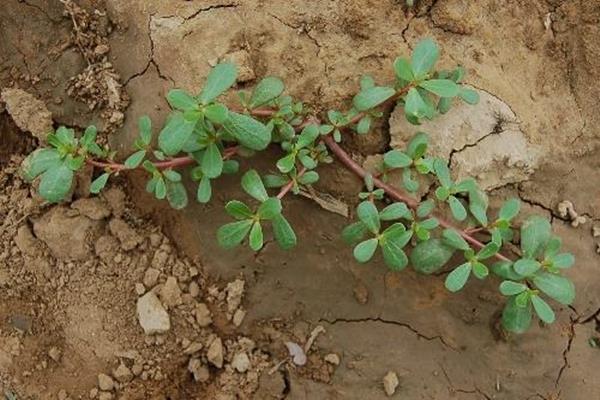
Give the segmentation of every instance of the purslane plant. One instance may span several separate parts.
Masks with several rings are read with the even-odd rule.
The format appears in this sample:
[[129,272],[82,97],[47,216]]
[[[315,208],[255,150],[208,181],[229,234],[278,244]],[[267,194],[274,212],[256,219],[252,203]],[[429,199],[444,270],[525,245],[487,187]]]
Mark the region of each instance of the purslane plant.
[[[490,217],[487,195],[472,177],[455,182],[445,160],[427,155],[428,135],[417,133],[403,150],[395,149],[385,153],[375,177],[354,161],[339,144],[348,132],[363,135],[370,131],[373,120],[382,116],[381,108],[392,103],[402,105],[408,122],[415,124],[448,112],[456,97],[469,104],[478,103],[478,93],[463,85],[464,70],[460,67],[447,71],[433,69],[439,57],[439,48],[431,39],[424,39],[417,44],[410,58],[397,58],[393,65],[396,77],[394,85],[380,86],[369,76],[361,77],[359,93],[352,100],[353,107],[345,112],[330,109],[323,120],[308,112],[303,104],[284,94],[284,83],[276,77],[266,77],[249,93],[239,92],[240,105],[232,109],[217,99],[236,82],[236,66],[230,63],[217,64],[211,71],[201,92],[195,95],[180,89],[172,89],[166,97],[173,110],[155,139],[150,118],[144,116],[139,119],[139,138],[134,142],[135,150],[123,163],[115,162],[116,153],[96,142],[96,129],[91,125],[78,139],[72,129],[61,127],[47,137],[49,147],[36,150],[23,161],[23,177],[29,181],[39,180],[38,193],[49,202],[59,202],[68,197],[75,173],[87,164],[100,169],[91,185],[91,192],[99,193],[112,175],[140,168],[148,172],[147,191],[179,210],[188,204],[188,195],[178,169],[185,167],[190,179],[197,183],[196,200],[202,203],[210,202],[214,181],[224,174],[238,173],[239,164],[235,157],[249,157],[275,143],[284,152],[270,173],[261,176],[256,170],[245,171],[241,179],[242,188],[252,199],[253,206],[236,199],[229,201],[224,208],[235,221],[218,228],[217,239],[223,248],[232,248],[246,241],[252,250],[259,251],[264,245],[265,226],[270,225],[275,240],[284,250],[294,247],[298,238],[282,212],[282,199],[290,192],[295,193],[319,180],[318,165],[334,161],[332,155],[365,182],[356,213],[358,220],[344,229],[342,237],[354,246],[353,255],[360,264],[370,261],[379,249],[388,268],[398,272],[410,264],[419,273],[431,274],[441,271],[455,253],[460,252],[464,261],[445,276],[445,287],[452,292],[460,291],[471,278],[484,279],[491,274],[501,278],[499,290],[507,299],[502,316],[503,327],[518,334],[528,329],[535,313],[544,324],[554,322],[555,314],[544,298],[569,306],[575,298],[573,283],[560,273],[574,264],[574,256],[560,251],[561,240],[552,234],[549,221],[539,216],[530,216],[518,227],[514,222],[520,207],[518,199],[508,199],[494,216]],[[422,198],[417,194],[420,183],[427,182],[428,195]],[[389,184],[391,174],[400,174],[401,188]],[[520,251],[513,243],[518,228]],[[404,249],[410,245],[412,249],[408,256]]]

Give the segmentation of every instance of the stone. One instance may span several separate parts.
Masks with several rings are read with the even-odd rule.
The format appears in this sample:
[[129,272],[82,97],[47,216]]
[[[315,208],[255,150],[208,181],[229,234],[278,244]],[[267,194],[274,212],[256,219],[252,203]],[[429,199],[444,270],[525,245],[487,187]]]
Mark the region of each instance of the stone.
[[249,369],[250,365],[250,361],[248,355],[244,352],[240,353],[235,354],[231,363],[231,366],[237,370],[238,372],[243,373],[247,371]]
[[212,322],[211,314],[209,309],[208,308],[205,303],[198,303],[196,306],[195,313],[195,317],[197,322],[200,327],[205,327],[211,324]]
[[223,347],[221,339],[217,337],[217,338],[212,341],[207,351],[207,358],[209,362],[218,368],[222,368],[223,364]]
[[243,320],[245,317],[246,313],[243,309],[239,308],[235,311],[235,312],[232,319],[234,326],[238,327],[242,324]]
[[131,370],[124,364],[120,363],[118,367],[113,371],[113,376],[118,382],[122,383],[126,383],[130,382],[133,378],[133,374]]
[[255,79],[256,77],[252,64],[251,60],[250,55],[247,50],[242,49],[229,53],[222,58],[227,61],[233,62],[237,66],[238,70],[237,81],[242,83],[250,81]]
[[172,277],[168,277],[165,283],[162,287],[160,291],[160,298],[162,302],[166,307],[171,308],[178,305],[182,303],[181,290],[177,282],[177,278],[170,276]]
[[119,218],[114,218],[109,222],[109,227],[110,231],[119,241],[123,250],[128,251],[133,249],[139,245],[142,241],[142,237],[132,228],[123,220]]
[[237,309],[241,303],[241,300],[244,292],[245,280],[237,279],[229,283],[228,283],[225,290],[227,294],[227,301],[228,309],[229,313],[233,313]]
[[102,373],[98,375],[98,388],[102,391],[112,391],[114,387],[114,382],[112,378],[108,375]]
[[143,283],[145,287],[149,289],[155,286],[157,282],[160,275],[160,271],[154,268],[148,268],[145,272],[143,279]]
[[384,376],[383,380],[383,384],[385,392],[387,396],[391,396],[395,393],[397,386],[398,388],[399,382],[398,377],[396,373],[392,371],[390,371]]
[[139,282],[135,284],[135,291],[138,296],[139,296],[143,295],[146,291],[146,290],[145,286],[141,283],[139,283]]
[[110,392],[100,392],[98,396],[98,400],[112,400],[114,399],[114,395]]
[[108,218],[111,214],[110,210],[105,202],[99,198],[95,197],[88,198],[82,198],[75,201],[71,204],[71,208],[78,210],[80,214],[85,216],[93,220],[102,220]]
[[190,283],[188,289],[189,294],[193,297],[197,297],[199,295],[200,291],[200,289],[198,283],[194,281],[193,281],[191,282]]
[[[403,106],[397,106],[390,118],[390,146],[394,149],[404,150],[407,144],[417,131],[429,132],[429,140],[428,155],[449,160],[455,181],[474,176],[482,188],[489,190],[513,183],[525,181],[535,170],[540,162],[541,152],[539,147],[531,143],[520,128],[515,114],[507,104],[490,93],[470,87],[479,93],[481,99],[477,105],[470,105],[457,101],[449,113],[436,117],[433,121],[425,120],[417,126],[411,124],[405,119]],[[397,185],[401,178],[401,174],[393,173],[389,175],[390,184]]]
[[88,260],[92,254],[92,250],[88,245],[88,241],[92,244],[99,235],[101,225],[100,221],[95,221],[81,215],[72,215],[73,211],[63,206],[57,206],[52,208],[40,218],[34,221],[33,228],[36,237],[45,243],[56,258],[63,260]]
[[48,352],[49,357],[56,362],[59,362],[61,358],[62,354],[60,350],[56,347],[54,346],[50,348],[50,349]]
[[192,343],[186,346],[185,347],[184,354],[189,355],[191,355],[198,352],[203,348],[203,344],[199,342],[192,342]]
[[149,292],[137,300],[137,313],[138,319],[146,335],[149,335],[165,333],[170,330],[170,319],[168,314],[155,293]]
[[329,353],[331,354],[327,354],[324,358],[324,360],[328,363],[336,366],[340,364],[340,358],[337,354],[333,353]]
[[21,89],[15,88],[4,88],[1,93],[1,98],[6,104],[6,109],[15,123],[21,130],[30,132],[44,143],[48,134],[53,132],[53,125],[52,114],[47,108],[44,102],[38,99],[33,95]]
[[196,382],[200,382],[202,383],[208,381],[210,377],[210,373],[208,367],[202,364],[201,360],[196,358],[191,358],[188,363],[188,371],[192,373],[193,377]]

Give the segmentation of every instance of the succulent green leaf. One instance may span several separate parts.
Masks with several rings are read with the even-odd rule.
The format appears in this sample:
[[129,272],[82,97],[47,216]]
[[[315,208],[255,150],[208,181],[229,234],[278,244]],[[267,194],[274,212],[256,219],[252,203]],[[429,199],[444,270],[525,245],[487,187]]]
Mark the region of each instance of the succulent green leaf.
[[487,214],[488,202],[488,198],[484,191],[476,187],[469,191],[469,209],[477,221],[483,226],[487,226],[488,222]]
[[439,226],[439,222],[437,218],[432,217],[425,220],[421,221],[418,223],[420,227],[427,230],[431,230],[436,228]]
[[25,158],[21,165],[22,175],[25,180],[29,182],[49,169],[56,168],[62,164],[61,158],[59,153],[57,150],[50,148],[45,148],[41,149],[37,149]]
[[545,323],[550,324],[555,321],[555,314],[551,307],[540,297],[536,295],[531,296],[531,301],[534,309],[539,318]]
[[39,194],[46,200],[50,202],[55,203],[62,201],[67,195],[71,188],[74,172],[64,163],[48,169],[42,174],[39,187]]
[[369,88],[362,90],[354,97],[353,102],[354,107],[359,111],[365,111],[373,108],[381,104],[390,98],[395,94],[395,89],[388,87],[374,86]]
[[111,173],[105,172],[99,176],[93,181],[92,182],[90,186],[90,193],[94,194],[98,194],[106,185],[108,181],[110,174]]
[[489,258],[493,256],[499,251],[499,247],[497,243],[492,242],[488,242],[477,254],[477,259],[482,260],[488,259]]
[[521,228],[521,246],[524,256],[530,258],[538,257],[543,251],[551,236],[551,229],[550,222],[546,219],[540,216],[533,215],[526,219]]
[[294,168],[296,159],[295,153],[289,153],[284,157],[278,160],[276,164],[277,168],[283,173],[288,173]]
[[442,236],[445,243],[454,248],[465,251],[470,249],[469,245],[455,229],[446,229],[442,232]]
[[229,112],[229,118],[224,122],[223,126],[240,144],[253,150],[264,150],[269,144],[271,140],[271,131],[262,123],[249,116],[232,112]]
[[362,240],[367,233],[368,233],[368,229],[366,225],[360,221],[351,224],[345,227],[342,232],[342,238],[349,244],[354,244]]
[[172,208],[177,209],[182,209],[186,207],[188,203],[188,199],[187,192],[184,185],[180,182],[176,182],[169,181],[167,184],[167,192],[166,196],[169,203]]
[[394,62],[394,69],[397,77],[405,81],[410,82],[414,81],[414,77],[411,65],[409,60],[403,58],[397,57]]
[[413,123],[418,120],[425,117],[429,114],[428,105],[421,96],[417,89],[411,88],[408,93],[405,100],[405,113],[409,122]]
[[500,277],[504,279],[511,280],[521,280],[523,277],[514,271],[513,263],[508,261],[499,261],[491,265],[491,269],[493,273]]
[[252,226],[250,231],[249,238],[249,245],[252,250],[256,251],[260,250],[263,246],[263,240],[264,240],[262,228],[260,222],[256,221]]
[[210,179],[206,176],[202,176],[200,180],[199,185],[197,191],[196,198],[199,203],[207,203],[212,196],[212,191]]
[[289,182],[289,180],[287,177],[279,175],[268,174],[264,176],[264,183],[266,187],[271,188],[277,188],[283,186]]
[[406,149],[406,154],[414,160],[419,158],[423,156],[427,149],[429,140],[427,134],[423,132],[417,132],[409,142]]
[[263,202],[267,200],[269,196],[268,195],[265,188],[260,176],[256,170],[250,170],[244,174],[242,178],[241,184],[244,191],[257,200]]
[[573,255],[569,253],[560,253],[550,258],[549,262],[550,261],[554,267],[562,269],[569,268],[574,264],[575,260],[575,259]]
[[499,219],[502,219],[508,221],[512,220],[519,212],[520,208],[520,200],[516,198],[511,198],[504,203],[501,208],[499,212]]
[[391,150],[384,154],[384,161],[385,165],[389,168],[404,168],[410,166],[413,162],[412,158],[403,152],[399,150]]
[[310,124],[305,127],[302,131],[298,137],[296,144],[298,148],[303,148],[308,146],[312,144],[318,138],[320,134],[318,126],[314,124]]
[[205,115],[211,122],[222,125],[227,119],[229,116],[229,112],[226,106],[222,104],[218,103],[207,105],[204,110]]
[[202,91],[198,99],[203,104],[208,104],[228,89],[235,83],[237,75],[237,69],[234,63],[219,63],[210,72],[207,77],[207,79]]
[[424,274],[431,274],[442,268],[451,258],[455,250],[440,239],[432,239],[421,242],[415,246],[410,255],[411,262],[415,270]]
[[523,333],[530,327],[532,318],[532,310],[531,303],[528,301],[524,307],[520,307],[517,303],[516,298],[518,296],[513,296],[508,299],[502,314],[502,325],[507,330],[518,334]]
[[152,133],[151,129],[152,129],[151,119],[146,115],[143,116],[138,119],[138,125],[140,133],[140,137],[142,141],[146,146],[150,145],[152,137]]
[[439,57],[439,49],[436,43],[431,38],[427,38],[420,41],[414,48],[411,59],[411,63],[413,74],[417,79],[425,77],[433,68]]
[[241,220],[252,218],[253,214],[250,208],[244,203],[240,201],[236,200],[232,200],[225,205],[225,209],[227,213],[236,219]]
[[146,150],[140,150],[132,154],[125,160],[124,164],[127,168],[132,169],[137,168],[142,162],[143,161],[146,154]]
[[367,115],[359,120],[358,125],[357,123],[356,129],[357,133],[363,135],[368,133],[370,129],[372,120],[370,116]]
[[171,107],[178,110],[183,111],[193,110],[198,108],[198,104],[195,98],[182,89],[171,89],[167,95],[167,100]]
[[462,87],[461,86],[458,96],[467,103],[473,105],[477,104],[479,101],[479,95],[477,91],[468,88]]
[[168,169],[162,172],[165,178],[169,181],[174,182],[180,182],[182,178],[180,173],[172,169]]
[[419,86],[436,95],[442,97],[449,98],[457,96],[459,93],[459,87],[454,81],[446,79],[431,79],[420,83]]
[[364,241],[355,246],[353,253],[356,260],[361,263],[364,263],[370,260],[373,256],[378,245],[378,241],[375,237]]
[[486,265],[478,261],[473,261],[472,264],[473,273],[478,279],[482,279],[486,278],[489,274],[489,270]]
[[319,179],[319,174],[315,171],[308,171],[298,178],[298,182],[303,185],[310,185],[316,183]]
[[174,113],[169,119],[164,127],[161,131],[158,138],[158,146],[165,154],[171,156],[179,153],[192,134],[196,121],[185,119],[182,113]]
[[210,143],[206,148],[202,160],[201,167],[203,174],[212,179],[217,177],[221,175],[223,168],[223,161],[222,156],[218,147],[215,143]]
[[505,296],[511,296],[516,295],[525,291],[528,289],[527,285],[518,282],[514,282],[509,280],[505,280],[500,284],[499,289],[501,293]]
[[454,196],[450,195],[447,200],[450,207],[453,218],[457,220],[458,221],[463,221],[465,220],[467,216],[467,212],[464,206],[461,201]]
[[433,200],[429,199],[421,203],[418,207],[416,212],[418,217],[423,218],[429,215],[433,210],[435,206],[435,202]]
[[546,272],[542,272],[535,275],[533,279],[534,285],[544,293],[561,304],[568,305],[572,304],[575,297],[575,288],[572,282],[568,279],[562,276]]
[[393,271],[399,271],[405,268],[408,263],[408,259],[406,255],[402,249],[404,246],[401,240],[391,237],[392,238],[385,237],[380,243],[385,264]]
[[441,185],[448,188],[452,186],[453,184],[451,177],[449,168],[444,160],[436,158],[433,163],[434,171]]
[[527,277],[532,275],[536,273],[540,269],[541,265],[538,261],[531,259],[523,258],[525,259],[520,259],[515,262],[513,267],[515,271],[522,276]]
[[278,214],[272,221],[273,231],[275,239],[281,248],[285,250],[292,248],[296,245],[297,240],[296,235],[289,223],[282,214]]
[[359,218],[366,226],[370,231],[374,233],[378,233],[380,229],[380,221],[378,211],[376,207],[372,202],[368,201],[362,201],[357,208],[357,214]]
[[445,282],[445,286],[448,290],[452,292],[456,292],[463,288],[467,281],[470,275],[472,267],[471,268],[471,263],[468,262],[461,265],[450,272],[446,278]]
[[259,206],[258,211],[258,215],[261,219],[270,220],[274,218],[278,215],[281,214],[282,208],[281,200],[276,197],[271,197],[266,200]]
[[561,241],[560,237],[555,236],[551,236],[546,245],[544,251],[544,257],[546,258],[550,258],[558,254],[560,250],[562,243],[562,239]]
[[253,224],[253,220],[249,219],[226,224],[220,227],[217,232],[217,238],[219,245],[226,249],[230,249],[240,244],[248,234]]
[[156,183],[154,190],[155,197],[160,200],[164,199],[166,197],[167,193],[167,187],[164,179],[160,178],[157,178]]
[[235,160],[225,160],[223,164],[222,174],[233,174],[238,172],[239,170],[239,162]]
[[284,84],[282,80],[276,77],[267,77],[262,79],[259,83],[255,88],[250,99],[249,106],[252,109],[266,104],[280,96],[284,89]]
[[396,220],[401,218],[405,218],[410,215],[410,211],[405,203],[401,202],[396,202],[384,208],[379,214],[379,219],[385,221],[389,221]]

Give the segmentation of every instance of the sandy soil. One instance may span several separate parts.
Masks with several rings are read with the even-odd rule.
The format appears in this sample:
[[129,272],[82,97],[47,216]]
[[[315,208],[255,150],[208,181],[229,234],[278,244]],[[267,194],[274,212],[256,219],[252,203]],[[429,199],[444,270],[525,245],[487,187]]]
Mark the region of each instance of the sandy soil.
[[[444,272],[435,277],[389,272],[380,260],[366,267],[356,263],[338,235],[347,220],[299,197],[286,201],[285,211],[300,237],[299,247],[287,254],[270,243],[258,255],[243,249],[226,252],[218,248],[213,232],[226,220],[222,205],[240,193],[237,176],[221,180],[212,205],[194,204],[178,213],[147,197],[139,180],[122,178],[101,198],[87,199],[76,192],[68,205],[45,207],[15,172],[19,161],[35,144],[35,126],[43,126],[42,112],[25,119],[7,104],[0,105],[0,388],[8,399],[384,399],[383,378],[391,370],[400,378],[394,399],[600,399],[596,376],[600,355],[593,345],[600,334],[600,258],[591,227],[600,225],[600,117],[597,110],[600,93],[600,3],[596,1],[525,0],[467,2],[459,0],[419,1],[415,17],[408,17],[400,1],[356,0],[313,2],[266,0],[230,1],[94,1],[70,2],[5,0],[0,10],[0,89],[19,88],[41,100],[51,114],[51,123],[82,127],[94,122],[120,154],[128,154],[138,116],[145,112],[158,122],[169,112],[163,95],[173,86],[197,90],[215,59],[234,58],[244,69],[239,87],[251,86],[257,78],[271,74],[284,78],[289,93],[307,102],[316,111],[347,104],[363,71],[383,81],[392,79],[391,62],[424,36],[432,36],[443,46],[442,65],[463,64],[468,71],[467,81],[485,97],[477,112],[459,109],[430,129],[438,153],[449,158],[457,171],[480,175],[496,200],[519,195],[529,212],[547,215],[578,263],[570,274],[578,290],[575,305],[559,310],[557,323],[516,337],[503,335],[497,324],[502,301],[493,282],[475,283],[458,295],[450,295],[443,287]],[[363,161],[404,142],[410,131],[389,108],[374,134],[344,145]],[[352,205],[360,183],[339,165],[325,168],[319,188]],[[158,334],[145,335],[137,316],[139,299],[156,295],[170,325]],[[319,328],[305,367],[289,362],[286,341],[304,346]],[[588,221],[575,229],[556,209],[562,200],[570,200]],[[267,157],[253,165],[268,168],[274,160]],[[443,143],[452,134],[452,147]]]

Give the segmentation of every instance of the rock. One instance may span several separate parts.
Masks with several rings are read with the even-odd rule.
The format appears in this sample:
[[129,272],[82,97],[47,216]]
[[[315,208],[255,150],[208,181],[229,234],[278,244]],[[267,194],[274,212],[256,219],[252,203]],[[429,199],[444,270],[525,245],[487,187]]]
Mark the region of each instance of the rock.
[[238,308],[235,312],[232,319],[234,326],[238,327],[242,324],[244,317],[245,319],[246,312],[240,308]]
[[210,377],[210,373],[208,367],[202,364],[201,360],[195,358],[189,359],[188,367],[188,371],[192,373],[193,377],[196,382],[200,382],[202,383],[208,381]]
[[146,291],[146,290],[145,286],[141,283],[139,283],[139,282],[135,284],[135,291],[138,296],[139,296],[143,295]]
[[170,328],[170,319],[168,314],[158,298],[153,292],[148,292],[137,300],[137,315],[140,323],[146,335],[160,334],[167,332]]
[[391,396],[394,394],[399,383],[398,377],[396,373],[392,371],[390,371],[384,376],[383,380],[383,384],[385,392],[387,396]]
[[58,400],[67,400],[69,396],[65,389],[60,389],[57,395]]
[[169,258],[169,254],[161,249],[160,249],[155,252],[151,262],[151,265],[155,268],[159,270],[163,270],[165,267],[167,263]]
[[234,63],[238,67],[238,72],[237,81],[242,83],[250,81],[255,79],[256,77],[248,51],[242,49],[237,51],[230,53],[223,57],[223,59]]
[[[430,137],[428,154],[448,160],[452,154],[451,165],[455,180],[460,180],[469,177],[475,177],[483,189],[492,189],[511,183],[515,183],[527,180],[537,167],[541,155],[538,147],[529,142],[519,127],[516,116],[507,104],[496,97],[484,91],[478,90],[480,102],[474,106],[456,101],[450,113],[436,117],[433,121],[426,120],[419,126],[412,125],[406,120],[402,106],[396,107],[389,121],[390,126],[391,148],[402,150],[417,131],[429,132]],[[390,184],[397,184],[400,178],[400,174],[390,177]]]
[[103,235],[95,241],[94,247],[94,251],[97,256],[102,260],[107,263],[113,260],[115,256],[119,250],[119,244],[116,238],[110,235]]
[[98,400],[110,400],[114,399],[114,395],[110,392],[100,392],[98,396]]
[[198,352],[203,348],[203,344],[199,342],[193,342],[186,346],[185,347],[184,354],[189,355],[191,355]]
[[154,268],[148,268],[145,272],[143,279],[143,284],[149,289],[155,286],[157,282],[160,275],[160,271]]
[[77,200],[71,204],[71,208],[76,209],[80,214],[85,216],[93,220],[102,220],[109,217],[111,212],[106,203],[99,198],[95,197],[90,198],[83,198]]
[[600,237],[600,226],[593,226],[592,229],[592,236],[595,237]]
[[142,242],[142,237],[132,228],[125,222],[119,218],[114,218],[110,221],[109,226],[110,232],[120,240],[121,246],[123,250],[128,251],[133,249]]
[[39,100],[31,94],[21,89],[13,88],[4,88],[1,93],[1,98],[6,104],[6,109],[15,123],[21,130],[30,132],[44,143],[48,134],[53,132],[53,126],[52,115],[43,101]]
[[171,276],[172,277],[168,277],[165,283],[162,287],[160,291],[160,298],[163,304],[169,308],[176,306],[182,303],[181,292],[176,278]]
[[118,367],[113,371],[113,376],[118,382],[122,383],[126,383],[130,382],[133,378],[133,374],[129,368],[124,364],[120,363]]
[[231,363],[231,366],[237,370],[238,372],[243,373],[245,372],[249,369],[250,365],[250,361],[247,354],[244,352],[240,353],[235,354]]
[[233,313],[237,309],[241,303],[241,301],[244,291],[245,282],[241,279],[237,279],[227,284],[226,288],[227,296],[227,301],[228,309],[229,313]]
[[335,365],[337,365],[336,366],[340,364],[340,358],[337,354],[333,353],[329,353],[331,354],[327,354],[324,358],[324,360],[330,364]]
[[212,341],[208,349],[207,354],[207,358],[209,362],[218,368],[222,368],[223,364],[223,347],[221,339],[217,337],[217,338]]
[[56,362],[59,362],[61,358],[62,354],[60,350],[56,347],[54,346],[50,348],[50,349],[48,352],[49,357]]
[[114,382],[112,378],[108,375],[102,373],[98,375],[98,388],[103,391],[112,391],[114,387]]
[[195,317],[197,322],[200,327],[205,327],[211,324],[212,322],[211,314],[209,309],[208,308],[205,303],[198,303],[196,306],[195,313]]
[[199,295],[200,291],[199,285],[195,281],[191,281],[193,282],[190,282],[188,289],[189,294],[193,297],[197,297]]
[[62,206],[57,206],[52,208],[40,218],[34,221],[33,229],[36,237],[45,243],[49,248],[55,257],[62,260],[85,260],[89,259],[92,253],[86,242],[94,242],[99,235],[101,225],[100,221],[95,221],[81,215],[72,215],[74,211]]

